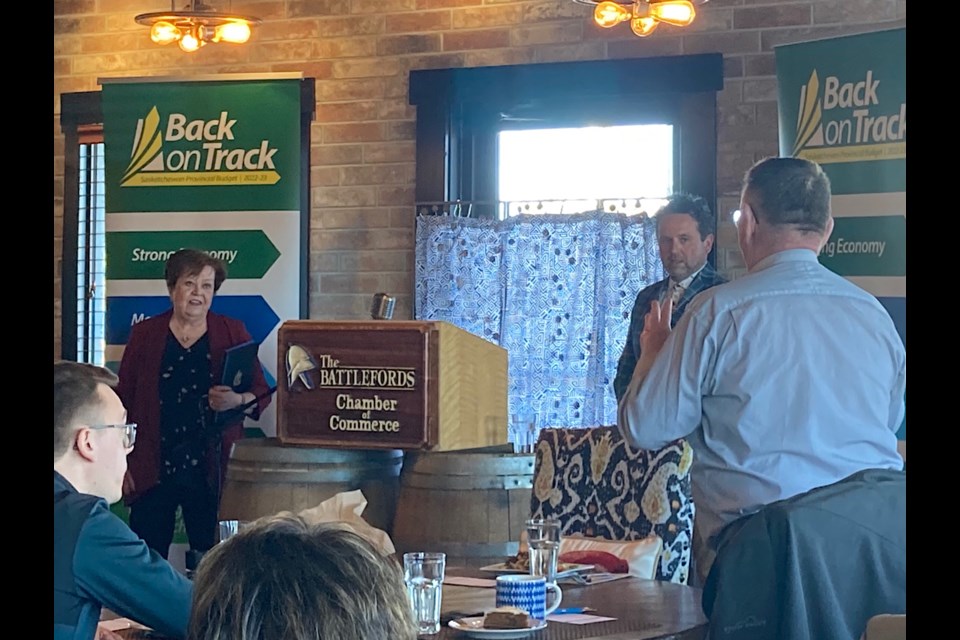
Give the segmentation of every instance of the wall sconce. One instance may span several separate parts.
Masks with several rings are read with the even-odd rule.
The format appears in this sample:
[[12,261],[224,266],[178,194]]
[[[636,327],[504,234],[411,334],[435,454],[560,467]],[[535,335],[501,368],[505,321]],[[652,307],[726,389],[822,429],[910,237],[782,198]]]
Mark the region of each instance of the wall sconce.
[[625,3],[612,0],[605,0],[598,3],[591,0],[574,0],[580,3],[595,5],[594,20],[602,28],[611,28],[622,22],[629,21],[631,29],[635,35],[642,37],[650,35],[661,22],[681,27],[691,25],[696,15],[693,3],[688,0],[637,0]]
[[135,22],[150,27],[150,36],[154,43],[165,45],[176,41],[184,52],[193,52],[209,43],[224,43],[241,44],[248,41],[252,32],[252,27],[261,23],[259,18],[218,11],[196,0],[191,0],[184,10],[178,11],[174,9],[174,0],[171,0],[171,10],[167,12],[155,12],[136,15]]

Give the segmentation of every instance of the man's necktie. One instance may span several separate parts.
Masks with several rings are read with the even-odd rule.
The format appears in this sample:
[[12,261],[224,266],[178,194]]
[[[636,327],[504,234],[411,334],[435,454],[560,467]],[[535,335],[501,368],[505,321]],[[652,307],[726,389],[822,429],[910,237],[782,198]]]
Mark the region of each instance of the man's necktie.
[[678,283],[674,285],[670,295],[673,305],[673,307],[675,310],[685,290],[685,288],[680,284]]
[[673,291],[670,292],[670,299],[673,300],[673,308],[676,309],[678,304],[683,296],[683,293],[685,289],[683,285],[678,282],[677,284],[673,285]]
[[669,298],[672,302],[671,327],[672,327],[674,323],[673,321],[676,316],[676,310],[685,288],[677,282],[670,291],[669,297],[664,300],[664,304]]

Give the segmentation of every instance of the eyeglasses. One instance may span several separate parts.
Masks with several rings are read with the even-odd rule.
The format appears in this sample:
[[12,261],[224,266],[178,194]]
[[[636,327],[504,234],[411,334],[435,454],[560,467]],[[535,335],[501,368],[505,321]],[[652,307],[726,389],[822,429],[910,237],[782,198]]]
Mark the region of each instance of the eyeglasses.
[[92,430],[111,429],[111,428],[124,429],[124,438],[123,442],[125,448],[130,448],[134,446],[136,440],[137,424],[135,423],[128,423],[125,424],[88,425],[88,428]]

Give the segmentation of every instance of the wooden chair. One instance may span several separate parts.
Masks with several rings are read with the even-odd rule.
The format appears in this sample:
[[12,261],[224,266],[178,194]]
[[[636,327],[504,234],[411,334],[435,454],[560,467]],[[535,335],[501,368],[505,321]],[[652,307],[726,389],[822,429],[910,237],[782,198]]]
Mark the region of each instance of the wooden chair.
[[882,614],[871,617],[868,621],[865,633],[861,636],[861,640],[906,640],[906,614]]
[[663,545],[656,573],[657,580],[686,584],[690,570],[694,511],[689,472],[693,452],[686,440],[679,440],[656,452],[630,448],[614,426],[590,428],[545,428],[540,432],[535,451],[534,481],[531,502],[531,517],[552,517],[560,520],[562,535],[592,537],[618,541],[639,540],[654,534],[661,538]]

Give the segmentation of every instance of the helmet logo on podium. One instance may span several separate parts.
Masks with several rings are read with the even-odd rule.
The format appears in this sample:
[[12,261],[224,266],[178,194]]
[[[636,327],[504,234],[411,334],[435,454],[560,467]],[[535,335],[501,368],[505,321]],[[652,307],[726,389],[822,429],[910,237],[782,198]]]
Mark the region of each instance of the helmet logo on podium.
[[315,384],[309,373],[318,369],[317,365],[310,353],[303,347],[292,343],[288,348],[286,356],[288,389],[293,389],[296,382],[299,379],[306,389],[311,390],[315,388]]

